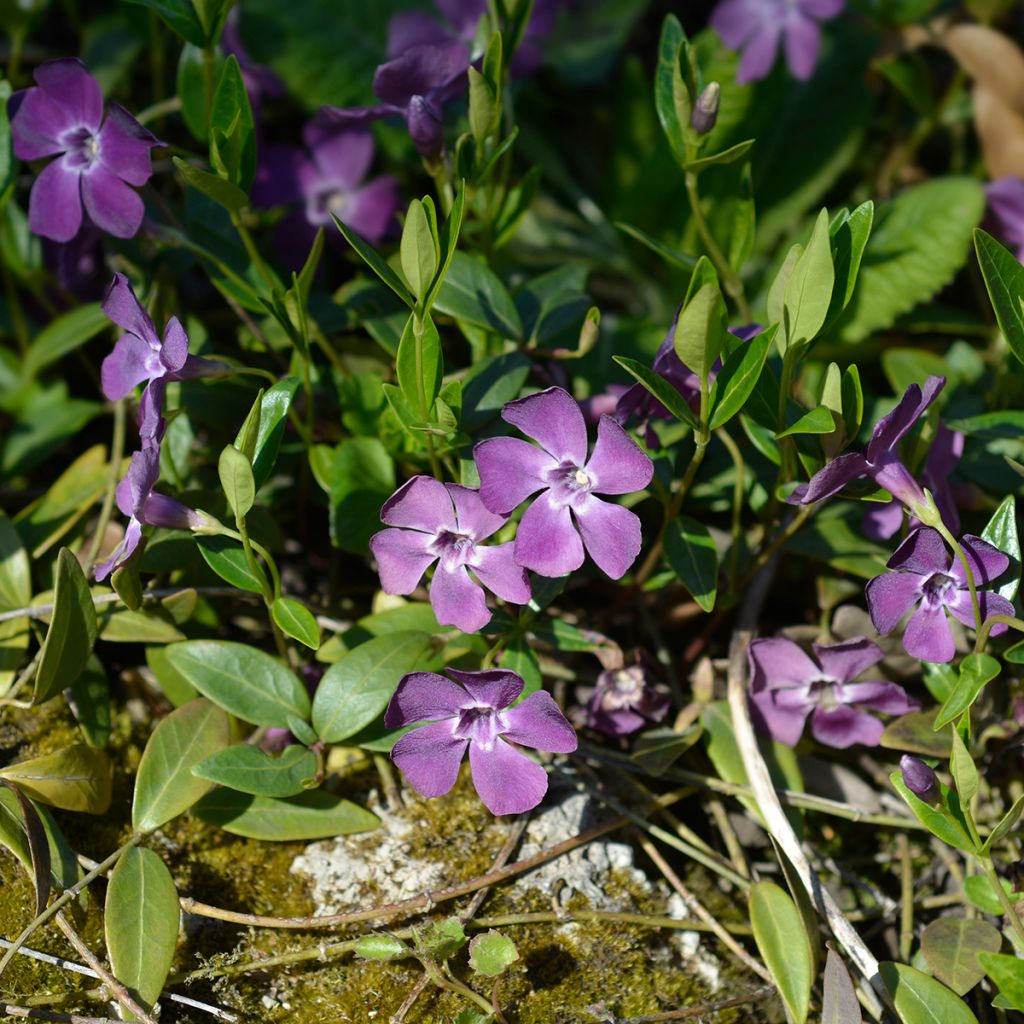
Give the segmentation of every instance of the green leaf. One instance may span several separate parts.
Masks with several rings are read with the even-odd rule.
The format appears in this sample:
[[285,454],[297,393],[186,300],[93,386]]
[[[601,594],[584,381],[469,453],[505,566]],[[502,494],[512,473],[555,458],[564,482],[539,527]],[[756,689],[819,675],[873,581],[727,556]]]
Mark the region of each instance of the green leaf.
[[81,346],[111,324],[98,303],[87,303],[57,317],[36,335],[24,358],[22,372],[24,378],[29,381],[44,368]]
[[221,452],[218,463],[218,472],[222,488],[229,504],[237,520],[243,520],[254,505],[256,489],[252,468],[248,458],[232,445],[226,445]]
[[290,745],[278,756],[274,757],[256,745],[244,743],[229,747],[207,757],[191,768],[195,776],[241,792],[264,797],[288,797],[304,792],[307,787],[305,783],[313,779],[318,769],[317,756],[302,745]]
[[251,461],[254,480],[257,492],[265,484],[274,469],[287,422],[289,411],[299,384],[299,377],[289,376],[277,382],[264,393],[260,401],[259,429],[256,436],[254,452]]
[[991,951],[979,953],[978,959],[987,974],[998,987],[1002,996],[1016,1010],[1024,1011],[1024,962],[1019,957]]
[[199,20],[191,0],[125,0],[129,2],[153,10],[172,30],[189,43],[201,48],[207,44],[206,34]]
[[262,399],[264,391],[261,387],[237,434],[233,446],[243,454],[250,464],[255,454],[256,442],[260,424]]
[[975,179],[963,177],[941,177],[909,188],[878,208],[877,223],[868,240],[856,290],[836,328],[842,341],[857,342],[892,325],[898,317],[928,299],[951,280],[963,265],[973,230],[982,216],[986,199],[980,185]]
[[1024,795],[1021,795],[1013,804],[996,826],[986,838],[982,847],[982,855],[987,854],[990,849],[1008,835],[1012,831],[1024,810]]
[[[151,850],[132,847],[122,855],[110,876],[104,907],[105,940],[112,971],[145,1010],[151,1010],[159,997],[171,968],[177,944],[180,916],[178,896],[170,873],[159,856]],[[124,1012],[124,1020],[136,1020],[133,1015]]]
[[313,650],[319,649],[321,640],[319,627],[313,614],[300,602],[291,598],[279,597],[271,604],[271,613],[274,621],[285,634]]
[[951,846],[969,853],[976,853],[976,846],[966,828],[950,814],[944,803],[936,808],[921,800],[907,788],[903,781],[901,772],[897,770],[890,774],[890,782],[903,798],[917,818],[936,836]]
[[[52,888],[62,891],[72,887],[84,876],[74,852],[69,846],[48,807],[33,805],[45,831],[48,845]],[[11,789],[3,785],[0,789],[0,844],[7,848],[22,864],[30,875],[35,871],[20,798]]]
[[311,790],[290,798],[278,799],[250,795],[221,787],[206,796],[194,806],[194,813],[203,820],[233,834],[267,841],[313,840],[372,830],[380,824],[377,816],[353,803],[323,790]]
[[407,957],[411,955],[411,950],[400,940],[390,935],[364,935],[357,942],[355,953],[357,957],[384,962]]
[[689,155],[685,134],[690,130],[691,101],[680,71],[680,63],[687,59],[688,43],[680,22],[674,15],[668,14],[664,21],[660,37],[654,87],[656,109],[660,123],[674,155],[681,165],[685,165]]
[[[705,380],[722,350],[725,336],[725,307],[717,282],[702,284],[683,308],[676,323],[673,338],[674,349],[679,359],[701,379]],[[694,273],[695,281],[700,271],[700,263]]]
[[85,668],[71,686],[70,703],[75,718],[86,740],[91,746],[102,749],[106,746],[109,739],[111,727],[111,714],[108,683],[105,671],[98,658],[93,655],[88,661]]
[[462,924],[458,918],[451,917],[441,921],[432,923],[425,931],[417,936],[417,946],[420,951],[431,958],[445,960],[457,953],[466,944],[467,940]]
[[709,167],[732,163],[744,157],[754,145],[755,139],[747,139],[715,154],[706,156],[687,162],[684,166],[685,171],[697,173]]
[[501,111],[501,92],[502,36],[497,31],[490,39],[480,71],[472,66],[468,69],[469,87],[469,121],[471,131],[481,153],[487,140],[499,127]]
[[667,245],[638,228],[629,224],[616,221],[615,226],[657,254],[670,265],[691,271],[695,268],[698,259]]
[[171,160],[187,183],[197,191],[213,200],[231,212],[237,212],[247,205],[248,199],[245,192],[236,185],[222,177],[200,169],[174,155]]
[[667,408],[672,415],[692,428],[697,430],[698,422],[692,410],[676,389],[666,380],[643,363],[626,357],[616,355],[611,358],[624,369]]
[[1001,933],[988,922],[949,916],[944,916],[930,923],[921,935],[921,950],[933,975],[962,997],[984,977],[986,971],[978,959],[978,953],[997,953],[1002,943]]
[[419,199],[412,199],[407,210],[401,238],[400,251],[402,271],[413,295],[422,300],[428,291],[438,267],[438,243],[423,204]]
[[816,435],[832,433],[835,429],[835,423],[831,410],[824,406],[820,406],[805,413],[794,423],[785,430],[775,434],[776,439],[796,435]]
[[974,243],[979,265],[999,327],[1010,349],[1020,362],[1024,362],[1024,269],[1014,254],[994,238],[981,229],[974,229]]
[[[204,56],[202,47],[186,42],[182,49],[177,68],[176,83],[176,91],[181,104],[181,114],[187,128],[193,137],[201,143],[206,143],[208,138],[204,73]],[[219,80],[225,59],[218,49],[214,66],[214,80]]]
[[967,749],[958,729],[954,729],[952,735],[952,750],[950,762],[950,772],[954,781],[961,806],[968,806],[978,790],[979,782],[979,775],[971,755]]
[[6,201],[5,197],[9,198],[10,191],[18,168],[18,163],[13,154],[12,137],[7,109],[7,102],[13,93],[10,83],[0,79],[0,204]]
[[255,575],[252,567],[240,543],[224,536],[197,537],[197,545],[204,560],[215,573],[231,585],[252,593],[263,594],[265,577]]
[[248,192],[256,169],[256,141],[253,114],[237,58],[231,53],[225,61],[215,91],[210,118],[211,150],[215,147],[228,172],[229,180],[244,192]]
[[465,205],[465,183],[459,180],[454,201],[448,217],[441,229],[439,241],[441,256],[441,264],[424,302],[424,309],[430,309],[436,301],[439,291],[446,279],[455,256],[457,244],[460,235]]
[[421,319],[413,312],[406,322],[399,345],[396,364],[399,385],[410,406],[418,411],[424,422],[428,419],[435,399],[440,391],[443,373],[443,361],[439,334],[429,314],[425,314]]
[[474,937],[469,946],[469,965],[476,973],[489,978],[499,977],[513,963],[520,958],[515,945],[511,939],[497,931],[492,929]]
[[[474,365],[463,382],[461,420],[462,428],[471,434],[499,415],[505,403],[516,398],[529,375],[531,365],[529,360],[520,352],[509,352],[482,360]],[[441,308],[440,297],[436,308]]]
[[125,610],[113,612],[108,605],[99,619],[99,639],[109,642],[134,643],[169,643],[184,639],[184,634],[177,629],[167,612],[144,610],[137,611]]
[[773,325],[736,349],[725,361],[716,379],[710,395],[710,428],[715,429],[725,424],[742,409],[758,381],[778,327]]
[[970,654],[963,659],[960,665],[958,679],[953,690],[943,704],[935,720],[934,727],[937,730],[949,724],[971,707],[986,684],[999,676],[1001,669],[999,661],[988,654]]
[[133,827],[138,831],[151,832],[187,810],[211,788],[207,782],[192,775],[193,767],[215,753],[226,748],[231,741],[231,723],[228,715],[209,701],[199,698],[183,705],[161,720],[147,742],[137,771],[132,812]]
[[18,762],[0,769],[0,776],[10,781],[31,798],[57,808],[94,814],[105,814],[111,805],[113,766],[106,754],[83,743],[77,743],[48,754]]
[[669,523],[665,533],[664,544],[666,559],[677,576],[703,610],[709,613],[714,607],[717,592],[718,558],[714,543],[707,528],[695,519],[687,516],[681,516]]
[[783,301],[783,321],[787,346],[805,346],[815,338],[824,323],[830,306],[835,278],[831,250],[827,210],[822,210],[817,219],[810,239],[794,266],[787,281]]
[[519,339],[522,335],[522,323],[514,302],[502,282],[484,262],[464,252],[456,252],[433,305],[436,310],[472,325],[496,332],[504,338]]
[[95,610],[87,582],[78,561],[68,548],[61,548],[58,555],[55,590],[53,600],[54,608],[43,646],[35,682],[34,703],[42,703],[52,698],[76,679],[87,663],[97,636],[98,628]]
[[349,652],[327,669],[317,689],[312,710],[312,724],[321,740],[328,743],[337,743],[353,735],[374,720],[385,709],[401,677],[415,669],[431,643],[431,635],[416,631],[391,632],[370,640]]
[[814,973],[811,947],[799,912],[791,897],[779,886],[771,882],[759,882],[750,888],[748,896],[749,915],[756,945],[795,1024],[804,1024],[808,1016],[811,990],[814,980]]
[[874,216],[874,204],[870,200],[861,204],[850,215],[843,211],[843,217],[834,221],[830,229],[834,272],[834,281],[831,300],[825,322],[826,331],[836,320],[849,303],[854,293],[866,245],[871,232]]
[[[35,916],[42,914],[46,907],[51,888],[52,870],[50,851],[46,833],[39,813],[34,804],[14,784],[0,779],[7,793],[14,795],[21,820],[14,821],[14,834],[19,838],[24,837],[23,851],[28,852],[24,864],[34,885],[35,891]],[[18,856],[18,850],[14,848],[15,855]]]
[[305,687],[295,675],[268,654],[244,644],[226,641],[196,640],[174,644],[167,648],[168,662],[201,693],[228,712],[256,725],[287,728],[290,715],[309,721],[310,701]]
[[1018,589],[1021,575],[1021,552],[1015,510],[1015,500],[1013,495],[1008,495],[1003,500],[981,533],[982,538],[990,543],[1009,558],[1009,568],[998,578],[1004,581],[993,589],[1012,603]]
[[330,528],[332,544],[347,551],[361,553],[366,551],[369,538],[381,528],[380,508],[395,489],[395,469],[393,461],[382,441],[375,437],[344,438],[334,451],[329,470]]
[[892,996],[896,1010],[903,1024],[978,1024],[977,1019],[960,997],[938,981],[907,965],[891,962],[881,962],[878,967],[881,977]]
[[[31,588],[30,562],[18,532],[6,516],[0,511],[0,612],[6,612],[29,606],[32,597]],[[6,694],[24,660],[31,633],[28,617],[0,622],[0,699]]]
[[822,1024],[863,1024],[863,1020],[852,980],[842,958],[830,947],[827,954],[823,985]]
[[[1002,916],[1004,911],[1001,901],[994,890],[988,878],[983,875],[974,875],[964,878],[964,894],[972,905],[983,912],[995,916]],[[1020,898],[1020,894],[1013,893],[1011,883],[1005,879],[1000,879],[1000,884],[1004,892],[1012,902],[1017,902]]]

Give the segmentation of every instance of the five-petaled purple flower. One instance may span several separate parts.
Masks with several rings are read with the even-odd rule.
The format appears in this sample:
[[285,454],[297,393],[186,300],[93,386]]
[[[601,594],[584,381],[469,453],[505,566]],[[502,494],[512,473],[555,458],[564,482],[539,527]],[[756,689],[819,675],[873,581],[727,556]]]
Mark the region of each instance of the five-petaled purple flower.
[[989,223],[994,233],[1000,237],[1015,253],[1019,261],[1024,261],[1024,179],[1014,176],[1005,176],[989,183],[985,188],[988,205]]
[[819,742],[837,748],[845,748],[855,744],[877,745],[884,729],[882,723],[867,711],[898,715],[915,710],[920,706],[897,684],[884,680],[853,682],[855,678],[883,659],[883,651],[874,643],[862,636],[836,644],[812,645],[817,663],[796,642],[783,638],[765,638],[754,640],[749,647],[751,713],[753,721],[762,732],[789,746],[796,746],[810,715],[812,736]]
[[736,76],[739,83],[748,83],[766,77],[774,65],[780,45],[784,44],[786,60],[790,70],[797,79],[806,80],[812,75],[817,62],[821,40],[820,22],[836,17],[844,8],[844,0],[722,0],[712,13],[709,23],[730,49],[743,51]]
[[116,497],[118,508],[129,520],[123,539],[107,560],[95,567],[95,578],[100,581],[129,560],[139,545],[143,524],[181,529],[200,528],[206,521],[206,517],[176,500],[155,491],[154,487],[159,477],[160,442],[165,424],[162,420],[155,437],[139,451],[133,453],[127,474],[117,486]]
[[144,442],[156,436],[160,426],[165,386],[168,381],[179,381],[228,371],[230,367],[225,364],[189,354],[189,338],[177,317],[172,317],[165,327],[162,341],[157,334],[152,320],[137,299],[126,276],[118,272],[109,288],[101,306],[107,317],[127,332],[118,339],[112,352],[104,360],[100,369],[104,396],[112,401],[125,397],[139,384],[146,382],[139,408],[139,432]]
[[437,562],[428,596],[439,623],[454,626],[466,633],[476,632],[489,622],[491,614],[486,604],[484,587],[510,603],[525,604],[530,600],[531,590],[525,570],[513,560],[513,542],[489,546],[481,544],[505,524],[508,515],[497,515],[486,508],[477,491],[455,484],[444,484],[430,477],[418,476],[405,483],[383,506],[380,520],[390,527],[371,537],[370,546],[376,559],[383,589],[389,594],[411,594],[430,565]]
[[629,735],[650,722],[657,722],[664,718],[670,706],[668,695],[648,682],[646,669],[641,664],[603,671],[598,677],[595,689],[586,705],[585,720],[588,726],[608,736],[617,737]]
[[867,476],[902,502],[913,515],[925,522],[932,521],[937,512],[900,458],[897,445],[925,412],[944,387],[945,377],[931,375],[922,388],[916,384],[910,385],[894,409],[876,424],[865,453],[846,453],[833,460],[813,476],[807,484],[798,486],[787,499],[792,504],[809,504],[831,497],[857,478]]
[[[909,535],[886,564],[893,571],[877,576],[866,585],[866,597],[872,621],[880,635],[896,628],[902,618],[914,605],[919,605],[904,631],[903,644],[908,655],[925,661],[943,663],[951,661],[955,654],[955,646],[946,615],[947,610],[965,626],[975,627],[975,619],[966,576],[959,558],[950,554],[939,532],[924,526]],[[1012,603],[997,593],[981,592],[980,588],[995,581],[1010,566],[1008,557],[988,542],[974,535],[964,535],[960,541],[974,577],[982,622],[992,614],[1013,615]],[[990,631],[993,636],[1006,632],[1006,625],[998,624]]]
[[608,576],[621,579],[639,553],[642,541],[640,520],[631,510],[598,498],[597,494],[620,495],[643,490],[654,476],[651,460],[612,417],[603,415],[598,426],[598,437],[589,461],[587,432],[584,416],[577,403],[565,390],[555,387],[505,405],[501,417],[538,442],[540,447],[512,437],[489,438],[475,445],[474,454],[481,481],[480,496],[489,510],[505,516],[530,496],[540,492],[524,513],[516,535],[514,551],[516,563],[547,577],[560,577],[580,568],[585,550]]
[[33,74],[38,85],[15,96],[16,109],[11,124],[15,156],[26,161],[61,155],[43,170],[30,191],[29,226],[34,233],[64,243],[75,237],[83,222],[83,206],[90,220],[104,231],[119,238],[130,238],[139,230],[144,214],[143,202],[131,186],[143,186],[151,175],[151,148],[166,145],[145,129],[121,105],[110,103],[105,120],[100,86],[76,57],[42,63]]
[[414,789],[427,798],[442,796],[454,787],[467,747],[474,785],[485,806],[495,815],[522,813],[536,806],[545,796],[548,783],[546,770],[515,748],[514,744],[556,753],[569,753],[577,749],[577,735],[550,694],[541,689],[513,707],[523,690],[525,681],[515,673],[499,670],[470,672],[447,669],[449,677],[427,672],[413,673],[402,677],[383,718],[387,728],[398,728],[424,721],[431,722],[400,737],[390,755]]

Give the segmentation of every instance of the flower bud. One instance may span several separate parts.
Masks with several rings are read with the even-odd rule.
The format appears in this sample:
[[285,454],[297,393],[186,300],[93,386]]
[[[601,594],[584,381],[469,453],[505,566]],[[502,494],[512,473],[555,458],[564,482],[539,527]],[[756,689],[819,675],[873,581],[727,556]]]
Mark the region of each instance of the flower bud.
[[711,82],[702,90],[694,104],[691,117],[691,126],[698,135],[704,135],[710,132],[716,124],[719,109],[721,89],[719,83]]
[[904,784],[913,794],[926,803],[932,804],[938,801],[940,793],[938,779],[935,772],[921,760],[909,755],[903,755],[900,760],[900,768]]

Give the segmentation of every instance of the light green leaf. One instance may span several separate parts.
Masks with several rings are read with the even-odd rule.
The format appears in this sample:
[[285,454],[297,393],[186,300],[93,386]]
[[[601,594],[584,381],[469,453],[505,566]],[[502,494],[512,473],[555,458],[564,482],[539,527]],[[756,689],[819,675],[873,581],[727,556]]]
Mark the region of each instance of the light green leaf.
[[444,281],[433,304],[433,308],[458,320],[499,333],[503,338],[516,339],[522,337],[522,323],[518,312],[508,291],[494,272],[482,261],[463,252],[455,252]]
[[374,934],[376,935],[364,935],[358,940],[355,951],[355,956],[367,959],[385,962],[410,956],[412,951],[400,940],[390,935]]
[[716,379],[710,395],[710,428],[714,429],[724,425],[741,410],[757,383],[776,333],[777,328],[773,325],[736,349],[726,360]]
[[1024,810],[1024,794],[1017,799],[985,840],[982,847],[982,854],[987,854],[991,847],[1002,840],[1012,831]]
[[398,382],[407,401],[411,407],[417,410],[424,421],[428,420],[433,403],[440,391],[443,373],[443,361],[439,334],[430,316],[426,313],[420,320],[414,312],[407,321],[399,345],[396,364]]
[[224,63],[215,91],[210,119],[211,153],[214,148],[226,167],[231,182],[247,192],[252,182],[256,167],[256,138],[252,111],[238,61],[234,54],[229,54]]
[[691,517],[681,516],[669,523],[665,533],[664,543],[666,559],[680,580],[704,611],[709,612],[714,608],[717,592],[718,558],[714,543],[707,528]]
[[271,613],[276,624],[288,636],[299,641],[305,646],[315,651],[320,647],[320,631],[315,616],[300,602],[291,598],[279,597],[271,604]]
[[438,245],[423,203],[418,199],[412,199],[407,210],[401,238],[400,251],[402,271],[413,295],[422,300],[428,291],[438,267],[439,258]]
[[260,403],[260,416],[254,451],[251,461],[254,480],[257,491],[265,484],[275,466],[288,417],[289,410],[299,385],[299,378],[290,376],[278,381],[263,394]]
[[813,340],[824,323],[830,306],[835,276],[832,259],[827,210],[821,210],[810,239],[794,266],[787,282],[783,300],[783,323],[787,347],[804,346]]
[[698,426],[698,421],[692,410],[676,389],[666,380],[643,363],[626,357],[615,355],[612,360],[624,369],[667,408],[675,417],[695,430]]
[[86,303],[52,320],[35,337],[25,356],[22,366],[22,374],[26,380],[33,378],[40,370],[57,361],[89,340],[111,324],[98,303]]
[[104,814],[109,809],[112,793],[113,766],[106,754],[83,743],[77,743],[51,753],[6,766],[0,770],[0,776],[15,784],[20,790],[33,799],[57,808],[94,814]]
[[800,913],[791,897],[779,886],[771,882],[757,882],[750,890],[748,896],[749,913],[755,941],[764,961],[795,1024],[803,1024],[807,1019],[814,976],[812,950]]
[[879,966],[879,973],[892,996],[896,1010],[903,1024],[977,1024],[977,1019],[960,997],[940,982],[907,965],[893,962],[881,962]]
[[673,153],[680,164],[684,166],[689,156],[686,138],[690,131],[691,101],[688,90],[680,72],[680,65],[687,61],[688,43],[680,22],[674,15],[670,14],[665,17],[660,37],[654,87],[656,110],[662,127]]
[[699,172],[709,167],[732,163],[744,157],[754,145],[755,139],[747,139],[715,154],[706,156],[687,162],[684,166],[684,170],[691,172]]
[[231,585],[252,593],[262,594],[266,582],[265,577],[256,576],[241,544],[233,539],[222,536],[204,536],[197,538],[197,545],[204,560],[215,573]]
[[1019,957],[992,952],[980,952],[978,959],[988,975],[999,988],[1002,996],[1014,1009],[1024,1011],[1024,962]]
[[513,963],[520,958],[515,945],[511,939],[497,931],[492,929],[474,937],[469,946],[469,965],[476,973],[489,978],[499,977]]
[[[45,832],[49,848],[50,871],[53,888],[60,891],[73,887],[84,875],[78,863],[75,853],[68,844],[50,810],[46,806],[34,805]],[[11,789],[0,785],[0,844],[7,848],[21,863],[30,877],[34,871],[32,857],[19,799]]]
[[187,183],[197,191],[210,198],[231,212],[237,212],[245,207],[248,201],[246,194],[241,188],[222,177],[203,170],[174,155],[172,162]]
[[254,505],[256,489],[252,468],[248,458],[232,445],[227,445],[221,452],[218,462],[218,472],[222,488],[229,504],[237,520],[243,520]]
[[947,807],[949,792],[945,786],[941,786],[944,798],[938,809],[921,800],[907,788],[903,781],[901,772],[897,770],[890,774],[890,782],[903,798],[916,816],[933,834],[951,846],[969,853],[976,853],[976,847],[966,827],[950,813]]
[[979,782],[979,775],[971,755],[966,747],[958,729],[954,729],[952,735],[952,752],[950,762],[950,772],[953,777],[961,806],[968,806],[978,790]]
[[316,774],[318,766],[316,755],[302,746],[294,744],[275,757],[255,745],[243,743],[228,747],[205,758],[192,768],[194,776],[244,793],[268,797],[287,797],[302,793]]
[[[700,378],[705,379],[722,350],[725,333],[725,306],[717,283],[702,284],[680,313],[673,335],[675,351],[680,360]],[[700,269],[700,263],[694,273],[695,279]]]
[[958,679],[953,690],[945,700],[935,720],[934,727],[937,730],[951,723],[972,706],[986,684],[999,676],[1001,669],[999,661],[988,654],[969,654],[961,661]]
[[831,410],[824,406],[820,406],[805,413],[794,423],[786,429],[774,435],[778,439],[792,435],[827,434],[835,430],[835,424]]

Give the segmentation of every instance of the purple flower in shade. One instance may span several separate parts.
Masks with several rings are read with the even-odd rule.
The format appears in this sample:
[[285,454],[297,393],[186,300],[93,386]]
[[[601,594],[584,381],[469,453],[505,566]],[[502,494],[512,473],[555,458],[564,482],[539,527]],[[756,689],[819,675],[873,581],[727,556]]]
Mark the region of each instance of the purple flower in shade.
[[190,355],[188,335],[176,317],[172,317],[165,326],[163,340],[158,336],[152,320],[137,299],[126,276],[118,272],[102,301],[102,308],[107,317],[126,332],[118,339],[113,350],[103,361],[101,371],[103,393],[107,399],[113,401],[127,396],[138,385],[146,381],[139,408],[139,432],[144,442],[156,436],[160,426],[165,386],[168,381],[178,381],[229,371],[230,367],[222,363]]
[[136,235],[144,215],[143,202],[131,186],[143,186],[151,176],[151,148],[165,145],[145,129],[121,106],[111,102],[104,120],[103,99],[99,85],[77,58],[68,58],[44,63],[34,70],[37,85],[15,96],[16,108],[11,124],[15,156],[26,161],[61,155],[43,170],[32,187],[29,206],[29,227],[34,233],[62,243],[74,237],[83,223],[83,210],[98,228],[121,239]]
[[474,785],[483,802],[494,815],[519,814],[535,807],[545,795],[548,783],[546,770],[518,750],[514,744],[556,753],[569,753],[577,749],[577,735],[550,694],[541,689],[513,707],[525,685],[518,674],[500,670],[468,672],[447,668],[448,677],[426,671],[403,676],[386,710],[384,721],[387,728],[398,728],[424,721],[431,722],[400,737],[390,756],[414,789],[429,799],[449,792],[455,783],[467,747]]
[[418,476],[405,483],[382,507],[380,520],[390,527],[371,537],[370,547],[376,559],[382,587],[388,594],[409,594],[416,588],[428,566],[437,563],[429,589],[430,601],[439,623],[455,626],[465,633],[475,633],[492,618],[485,599],[485,588],[510,603],[526,604],[532,595],[525,570],[514,561],[512,542],[489,546],[481,544],[507,522],[507,515],[495,515],[484,506],[478,491],[454,484],[444,484],[430,477]]
[[373,135],[367,130],[330,128],[316,122],[309,122],[302,131],[306,150],[283,146],[268,146],[253,186],[252,202],[261,206],[303,204],[297,216],[286,218],[282,225],[289,236],[300,235],[306,249],[316,228],[330,225],[332,213],[372,244],[378,244],[394,224],[399,198],[398,180],[387,174],[363,183],[375,154]]
[[637,731],[649,722],[657,722],[664,718],[670,707],[668,695],[648,683],[646,672],[642,664],[604,671],[598,677],[596,686],[586,706],[585,719],[588,726],[608,736],[615,737],[625,736]]
[[[975,619],[964,569],[958,557],[950,555],[939,532],[929,527],[922,527],[910,534],[887,562],[888,569],[896,570],[873,578],[866,586],[868,609],[878,634],[890,633],[913,606],[919,606],[907,625],[903,638],[904,648],[910,656],[927,661],[941,663],[950,662],[955,654],[955,646],[946,615],[947,610],[964,625],[974,627]],[[996,593],[982,592],[980,588],[995,581],[1010,566],[1008,557],[988,542],[974,535],[964,535],[960,542],[970,566],[978,591],[977,595],[982,621],[994,614],[1013,615],[1013,607],[1010,601]],[[1006,625],[998,624],[990,631],[993,636],[1006,632]]]
[[914,384],[910,385],[894,409],[876,424],[865,453],[846,453],[833,460],[813,476],[807,484],[798,486],[787,499],[792,504],[808,504],[823,500],[836,494],[855,479],[867,476],[905,505],[912,514],[924,521],[937,513],[923,490],[900,459],[897,445],[925,412],[944,387],[945,377],[929,376],[923,387]]
[[429,161],[437,160],[444,147],[442,112],[444,103],[466,89],[466,73],[469,66],[469,50],[464,42],[455,41],[439,45],[414,45],[399,56],[378,67],[374,76],[374,91],[383,102],[379,105],[357,108],[323,107],[320,113],[321,123],[339,128],[363,127],[372,121],[389,116],[404,116],[410,135],[421,155]]
[[899,764],[903,782],[913,794],[926,803],[933,804],[937,802],[940,796],[940,788],[937,776],[933,769],[920,759],[909,755],[902,755]]
[[821,39],[821,31],[818,23],[835,17],[843,10],[845,0],[722,0],[711,14],[710,25],[730,49],[743,51],[736,76],[739,83],[748,83],[766,77],[774,65],[780,45],[784,45],[786,60],[792,74],[803,81],[811,77],[817,62]]
[[1006,176],[991,182],[985,188],[988,205],[988,220],[993,232],[1001,238],[1014,250],[1018,260],[1024,261],[1024,180],[1014,176]]
[[810,715],[812,736],[819,742],[837,748],[845,748],[858,743],[871,746],[877,745],[885,727],[869,711],[898,715],[915,710],[920,706],[897,684],[883,680],[854,682],[855,678],[883,659],[883,652],[876,644],[861,636],[841,643],[813,646],[816,662],[795,642],[782,638],[754,639],[749,648],[751,716],[760,731],[789,746],[796,746]]
[[514,543],[515,562],[544,576],[559,577],[576,570],[584,561],[584,548],[603,571],[615,580],[623,576],[635,559],[641,548],[641,524],[631,510],[598,498],[597,494],[618,495],[644,490],[653,475],[653,463],[611,416],[601,416],[595,448],[588,461],[588,439],[584,416],[575,400],[562,388],[551,388],[505,405],[501,417],[538,442],[539,447],[511,437],[490,438],[475,445],[474,454],[481,481],[480,496],[489,510],[504,516],[533,494],[541,492],[524,512]]
[[118,508],[129,520],[123,539],[108,559],[95,567],[95,579],[101,581],[131,558],[141,539],[142,525],[149,525],[180,529],[191,529],[203,526],[208,521],[204,515],[153,489],[159,477],[160,443],[165,425],[162,420],[155,439],[133,454],[127,474],[117,486],[116,497]]
[[[953,533],[959,532],[960,520],[950,476],[963,455],[964,435],[939,425],[928,451],[926,461],[921,474],[921,484],[933,494],[937,508],[945,526]],[[873,503],[865,514],[862,523],[865,534],[873,540],[887,540],[900,530],[904,520],[903,506],[898,500],[885,503]],[[921,525],[919,520],[912,517],[909,523],[913,529]]]

